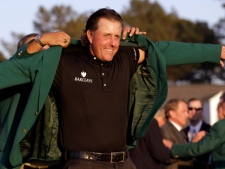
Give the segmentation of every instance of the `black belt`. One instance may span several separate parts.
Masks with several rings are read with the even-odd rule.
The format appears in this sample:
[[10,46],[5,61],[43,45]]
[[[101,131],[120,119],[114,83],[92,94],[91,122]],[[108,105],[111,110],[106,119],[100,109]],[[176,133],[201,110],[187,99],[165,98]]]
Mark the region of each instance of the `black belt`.
[[105,153],[91,152],[81,151],[67,150],[65,154],[65,158],[68,159],[74,158],[77,159],[85,159],[90,160],[103,161],[113,163],[124,162],[129,156],[129,155],[128,151],[116,152]]

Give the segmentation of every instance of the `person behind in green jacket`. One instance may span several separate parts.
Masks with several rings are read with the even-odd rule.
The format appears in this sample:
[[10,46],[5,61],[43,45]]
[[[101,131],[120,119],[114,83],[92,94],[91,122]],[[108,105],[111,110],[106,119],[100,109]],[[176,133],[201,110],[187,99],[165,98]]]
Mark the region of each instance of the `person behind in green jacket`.
[[193,156],[193,157],[201,155],[206,153],[210,153],[211,151],[212,157],[212,168],[215,169],[225,169],[225,136],[224,138],[225,132],[225,91],[221,96],[218,105],[218,114],[220,114],[220,120],[213,125],[209,131],[205,136],[201,135],[196,141],[199,141],[197,142],[191,142],[184,144],[174,144],[168,140],[164,140],[164,144],[169,148],[171,149],[171,153],[174,159],[175,158],[189,157]]
[[[225,53],[223,45],[203,44],[197,44],[177,42],[153,42],[141,35],[135,35],[120,42],[121,35],[124,23],[120,15],[112,9],[104,8],[93,13],[88,19],[84,33],[80,41],[72,40],[70,45],[70,38],[66,37],[53,41],[45,37],[48,35],[54,39],[55,33],[48,33],[38,37],[28,45],[27,52],[31,53],[44,45],[53,45],[64,44],[65,50],[58,46],[51,47],[47,50],[33,54],[28,57],[22,48],[14,55],[23,55],[4,62],[0,64],[0,89],[2,89],[19,84],[32,82],[33,86],[29,98],[18,125],[14,126],[4,127],[0,136],[0,156],[2,166],[9,168],[17,168],[21,165],[22,159],[18,145],[33,125],[39,115],[52,84],[59,112],[60,133],[61,139],[60,143],[65,163],[64,168],[98,168],[102,167],[109,168],[135,168],[127,152],[128,138],[132,138],[131,142],[144,135],[153,117],[166,98],[167,92],[166,65],[187,64],[192,63],[211,62],[224,64],[220,59],[225,59]],[[12,128],[12,135],[7,132],[10,127]]]
[[[47,166],[50,168],[61,168],[61,153],[57,146],[58,137],[57,139],[58,131],[58,117],[56,105],[54,97],[50,91],[48,96],[46,100],[41,114],[36,122],[32,127],[32,128],[24,138],[20,142],[20,150],[23,157],[23,163],[20,169],[29,167],[34,168],[43,168]],[[35,39],[39,35],[36,33],[32,33],[27,35],[20,39],[17,45],[17,49],[18,49],[25,44]],[[21,86],[21,91],[19,92],[21,96],[29,94],[30,89],[33,85],[30,83]],[[36,160],[37,157],[45,159],[51,158],[51,159],[55,158],[51,162],[44,160]],[[46,45],[39,50],[46,50],[50,46]],[[24,102],[29,98],[23,98]],[[45,147],[50,144],[49,148],[45,148]],[[53,122],[52,119],[56,119]],[[52,123],[48,122],[52,121]],[[18,96],[13,96],[16,97]]]
[[[53,99],[51,94],[51,92],[46,100],[45,105],[43,111],[46,111],[46,113],[42,112],[37,121],[32,128],[28,133],[20,142],[20,147],[21,153],[23,157],[23,162],[27,162],[25,163],[21,167],[22,169],[24,165],[33,166],[34,161],[29,161],[27,160],[31,157],[42,156],[43,153],[45,157],[51,157],[53,152],[54,152],[54,157],[60,158],[59,157],[61,156],[61,152],[57,151],[57,149],[52,150],[55,144],[52,143],[57,142],[57,139],[53,137],[58,135],[53,133],[58,131],[58,126],[56,126],[58,120],[50,124],[49,125],[49,121],[52,121],[50,117],[55,116],[53,110],[51,109],[56,109],[53,101],[51,102],[49,101]],[[28,83],[26,84],[17,86],[17,87],[5,91],[0,94],[2,98],[5,95],[9,95],[8,91],[9,92],[12,93],[12,96],[14,92],[16,94],[11,98],[5,100],[4,104],[1,102],[0,108],[3,105],[7,109],[9,109],[12,102],[12,100],[14,100],[19,97],[21,98],[22,102],[19,103],[17,107],[24,107],[28,99],[28,97],[32,87],[32,83]],[[39,34],[35,33],[32,33],[25,36],[18,41],[17,45],[17,49],[18,49],[25,44],[35,39],[35,37]],[[35,160],[35,166],[41,165],[43,166],[47,164],[42,161],[38,162],[39,161]],[[49,147],[47,151],[44,147],[50,142],[48,140],[51,136],[51,144],[50,149]],[[50,164],[55,167],[56,163],[58,166],[59,160],[58,160],[53,163],[52,161]],[[49,48],[49,47],[50,46],[46,45],[44,47],[39,50],[45,50]],[[0,126],[3,127],[2,126],[4,122],[0,122]],[[0,117],[2,121],[5,117]],[[40,125],[44,125],[44,131],[42,126]],[[35,149],[38,149],[38,151],[33,149],[36,147]],[[54,128],[54,132],[53,130],[52,128]],[[40,139],[40,135],[42,136]]]

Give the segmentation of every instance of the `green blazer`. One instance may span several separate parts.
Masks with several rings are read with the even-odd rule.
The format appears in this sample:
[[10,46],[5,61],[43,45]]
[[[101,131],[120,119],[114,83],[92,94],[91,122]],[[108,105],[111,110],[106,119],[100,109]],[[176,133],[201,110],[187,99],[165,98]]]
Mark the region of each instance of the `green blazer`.
[[215,169],[225,169],[225,123],[225,119],[224,119],[217,122],[213,125],[209,131],[209,132],[203,139],[196,143],[178,144],[174,144],[172,147],[172,156],[175,158],[185,157],[192,156],[198,156],[207,153],[211,152],[212,154],[212,168]]
[[[30,93],[28,101],[23,111],[19,111],[17,106],[20,100],[19,94],[11,100],[0,100],[0,108],[5,107],[0,110],[1,124],[2,130],[0,136],[0,168],[19,168],[22,163],[22,158],[19,146],[20,141],[23,139],[37,119],[47,97],[52,84],[59,61],[62,49],[60,46],[51,47],[50,49],[30,55],[26,54],[26,45],[21,47],[11,59],[0,63],[0,90],[13,86],[31,82],[33,86]],[[153,42],[141,35],[136,35],[126,40],[121,42],[121,45],[137,46],[145,50],[147,55],[147,64],[140,65],[131,82],[130,91],[128,129],[128,145],[130,145],[138,138],[142,137],[145,133],[152,119],[167,97],[167,88],[166,65],[173,65],[195,63],[208,62],[219,63],[221,50],[222,45],[202,44],[197,44],[174,42]],[[77,45],[79,41],[72,40],[71,45]]]

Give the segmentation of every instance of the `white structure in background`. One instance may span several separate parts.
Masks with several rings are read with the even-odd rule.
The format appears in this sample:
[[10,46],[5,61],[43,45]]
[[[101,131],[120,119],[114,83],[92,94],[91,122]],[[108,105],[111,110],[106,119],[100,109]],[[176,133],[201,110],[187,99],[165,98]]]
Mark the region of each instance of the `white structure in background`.
[[209,113],[204,113],[204,115],[203,116],[205,121],[211,125],[212,125],[216,122],[218,121],[217,104],[218,106],[219,99],[222,94],[225,91],[221,91],[219,92],[210,98],[209,98],[207,102],[204,102],[203,106],[204,110],[207,110],[204,112],[208,112]]

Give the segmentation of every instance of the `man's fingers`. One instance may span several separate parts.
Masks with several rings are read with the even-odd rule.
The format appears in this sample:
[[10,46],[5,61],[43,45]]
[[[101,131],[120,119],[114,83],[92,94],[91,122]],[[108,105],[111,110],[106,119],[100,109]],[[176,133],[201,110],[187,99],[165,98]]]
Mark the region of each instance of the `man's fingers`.
[[224,67],[224,61],[220,60],[220,63],[221,67]]
[[135,34],[145,35],[147,33],[145,32],[140,32],[139,28],[135,27],[131,27],[125,26],[127,27],[124,27],[122,35],[122,39],[125,39],[128,32],[129,34],[129,36],[133,36]]
[[146,32],[140,32],[137,34],[145,35],[148,33]]

